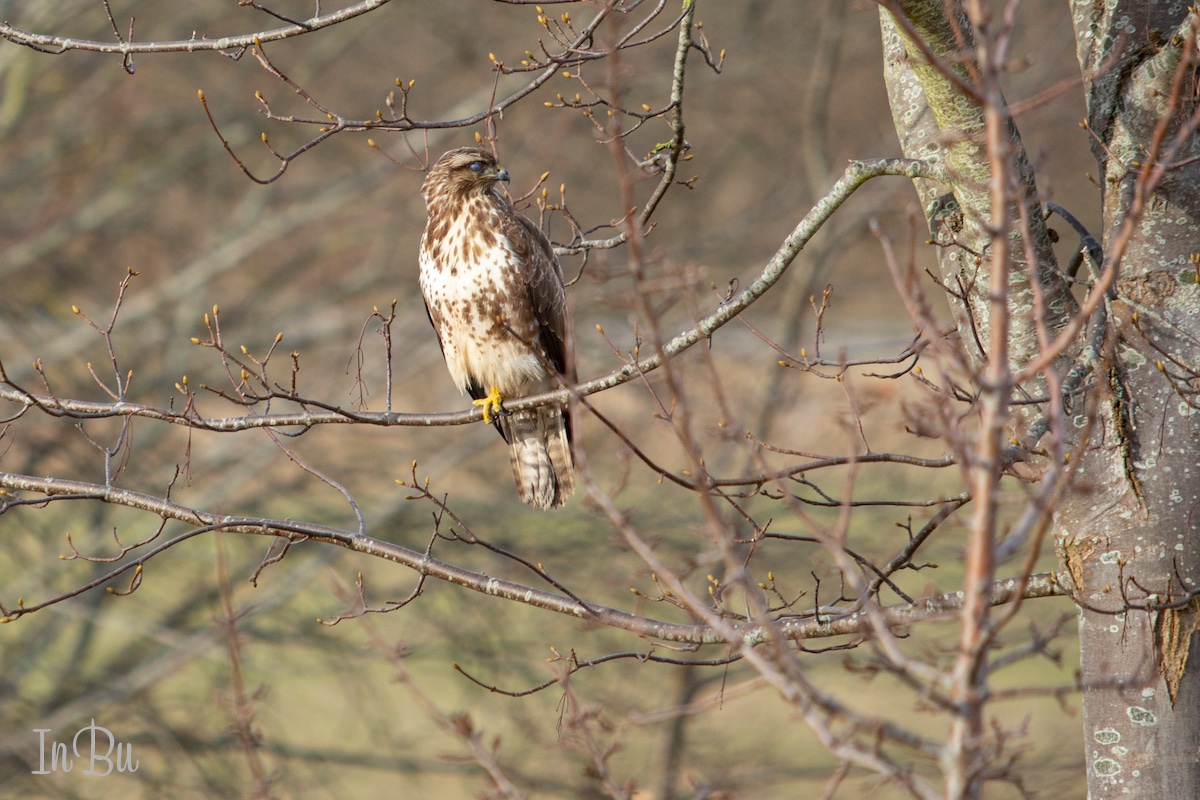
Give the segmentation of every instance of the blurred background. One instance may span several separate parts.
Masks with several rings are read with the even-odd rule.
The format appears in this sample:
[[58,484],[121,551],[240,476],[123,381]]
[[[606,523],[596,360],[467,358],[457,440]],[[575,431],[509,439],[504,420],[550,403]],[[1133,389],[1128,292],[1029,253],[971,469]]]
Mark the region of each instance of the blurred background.
[[[519,692],[555,676],[554,653],[592,658],[650,647],[632,636],[430,582],[407,608],[329,627],[316,624],[353,608],[359,572],[371,606],[405,598],[416,584],[409,571],[329,547],[302,545],[250,582],[269,541],[227,534],[196,537],[149,563],[139,590],[119,599],[96,589],[0,629],[0,793],[7,797],[236,797],[268,785],[276,797],[480,797],[493,787],[461,741],[465,713],[510,778],[532,797],[603,797],[594,752],[616,747],[606,762],[616,783],[636,782],[636,797],[816,797],[836,765],[791,710],[746,667],[681,668],[619,660],[575,674],[569,685],[518,698],[492,693],[453,671],[452,661],[487,685]],[[229,385],[218,357],[192,342],[217,304],[223,341],[261,356],[282,332],[274,376],[286,383],[297,351],[299,391],[334,406],[385,410],[385,357],[374,308],[394,306],[394,411],[452,411],[468,405],[450,383],[416,284],[418,240],[425,221],[417,157],[472,143],[482,126],[406,134],[340,134],[295,160],[281,179],[264,187],[248,179],[224,150],[196,97],[203,90],[217,126],[249,170],[265,178],[278,166],[260,140],[285,153],[306,142],[314,129],[265,120],[254,94],[260,90],[278,115],[314,113],[252,58],[206,53],[138,56],[131,76],[116,57],[80,52],[52,56],[0,41],[0,357],[11,381],[44,393],[38,358],[51,391],[68,398],[107,399],[87,365],[111,385],[114,367],[104,339],[71,309],[106,327],[128,269],[136,271],[112,331],[117,373],[132,371],[131,400],[180,407],[176,383]],[[877,6],[841,0],[697,2],[705,35],[726,57],[719,75],[692,54],[684,109],[692,158],[658,213],[647,245],[657,326],[668,336],[717,305],[729,286],[750,282],[850,159],[899,154],[881,78]],[[843,455],[861,444],[937,457],[942,446],[907,434],[904,383],[838,382],[781,368],[765,336],[791,353],[894,357],[915,335],[866,225],[872,218],[928,260],[909,182],[884,178],[861,189],[800,256],[784,281],[743,316],[678,363],[712,472],[745,473],[755,462],[728,425],[786,449]],[[656,594],[647,569],[594,509],[580,499],[541,515],[518,502],[502,441],[482,425],[420,429],[333,425],[287,441],[297,455],[352,491],[372,535],[422,551],[434,533],[433,505],[404,499],[412,461],[479,537],[518,552],[591,601],[683,621],[687,615],[630,593]],[[546,35],[532,6],[459,0],[452,3],[392,3],[355,21],[266,47],[272,62],[322,104],[350,118],[372,118],[399,79],[416,81],[407,105],[415,119],[451,120],[486,109],[495,85],[489,54],[515,64]],[[292,463],[266,435],[203,433],[139,421],[118,484],[218,513],[299,519],[353,529],[355,518],[344,497]],[[1067,4],[1029,0],[1007,88],[1043,191],[1094,228],[1099,208],[1083,119]],[[561,183],[571,212],[585,227],[612,223],[625,213],[610,151],[581,112],[544,105],[581,87],[561,76],[496,120],[500,156],[521,196],[547,171],[552,203]],[[118,509],[65,503],[0,515],[0,603],[37,602],[104,574],[106,564],[58,559],[74,545],[96,556],[155,533],[157,520]],[[665,484],[593,418],[583,417],[579,435],[593,480],[616,497],[669,563],[704,585],[708,542],[694,497]],[[636,303],[626,250],[594,252],[571,290],[580,377],[614,370],[649,328]],[[1028,726],[1013,746],[1039,793],[1082,798],[1082,751],[1073,697],[1023,697],[997,711],[1006,724]],[[102,444],[119,434],[116,422],[55,420],[35,414],[9,425],[0,441],[2,470],[102,481]],[[121,28],[134,16],[137,41],[242,34],[282,24],[254,8],[217,0],[180,4],[110,0]],[[140,766],[132,776],[37,775],[37,728],[62,741],[93,719],[133,746]],[[826,689],[937,736],[946,722],[900,696],[894,680],[846,669],[854,654],[827,652],[805,662]],[[592,398],[664,470],[688,464],[656,401],[657,376]],[[87,0],[0,4],[1,18],[25,30],[104,41],[113,35],[101,4]],[[612,68],[629,108],[668,102],[675,33],[619,56]],[[927,507],[857,509],[851,526],[856,548],[882,561],[933,513]],[[813,593],[817,578],[838,582],[818,548],[773,544],[769,563],[785,594]],[[952,495],[955,477],[894,468],[858,477],[863,494],[912,499]],[[939,568],[904,576],[909,592],[952,589],[959,553],[949,532],[922,553]],[[491,574],[540,585],[529,571],[478,547],[441,543],[434,555]],[[1076,666],[1069,634],[1062,636],[1063,663],[1031,662],[1013,671],[1012,685],[1068,684]],[[1067,601],[1030,602],[1023,613],[1041,625],[1072,612]],[[954,630],[935,626],[921,640],[931,659],[944,657]],[[645,153],[670,132],[657,120],[630,138]],[[219,397],[201,394],[199,409],[219,417],[243,413]],[[833,287],[818,344],[810,298]],[[277,0],[270,7],[295,18],[312,15],[312,2]],[[777,519],[776,530],[805,535],[805,519]],[[845,474],[829,473],[820,488],[837,498]],[[1056,85],[1068,89],[1048,103],[1023,103]],[[498,81],[499,97],[527,82],[518,74]],[[612,40],[630,18],[601,28],[597,41]],[[553,240],[571,238],[562,218],[550,219]],[[872,785],[854,772],[843,797]],[[634,185],[642,203],[656,180]],[[568,278],[584,263],[564,257]],[[253,731],[251,754],[237,734]]]

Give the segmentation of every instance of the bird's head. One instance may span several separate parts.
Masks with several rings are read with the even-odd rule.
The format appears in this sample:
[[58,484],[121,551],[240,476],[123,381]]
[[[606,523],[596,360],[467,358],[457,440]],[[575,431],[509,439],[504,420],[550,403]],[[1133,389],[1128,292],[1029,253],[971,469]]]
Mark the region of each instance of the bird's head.
[[493,155],[485,149],[473,147],[465,147],[448,151],[439,158],[429,170],[422,191],[428,201],[434,194],[469,195],[489,193],[499,181],[509,182],[508,171],[500,166]]

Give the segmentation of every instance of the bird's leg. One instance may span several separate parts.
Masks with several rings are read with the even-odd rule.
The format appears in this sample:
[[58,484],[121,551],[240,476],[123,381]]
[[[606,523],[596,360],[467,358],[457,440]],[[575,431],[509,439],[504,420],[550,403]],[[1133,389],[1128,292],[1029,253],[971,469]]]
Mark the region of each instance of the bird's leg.
[[493,384],[487,397],[473,400],[473,405],[482,407],[483,413],[483,420],[487,425],[492,423],[491,417],[494,413],[498,415],[504,413],[502,407],[502,399],[499,388]]

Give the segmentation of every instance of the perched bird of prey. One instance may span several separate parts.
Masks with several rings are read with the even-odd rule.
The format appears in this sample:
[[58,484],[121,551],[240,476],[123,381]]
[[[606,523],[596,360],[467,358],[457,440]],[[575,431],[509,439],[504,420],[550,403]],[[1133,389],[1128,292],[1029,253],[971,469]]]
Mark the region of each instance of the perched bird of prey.
[[487,150],[469,147],[447,151],[430,169],[421,189],[429,215],[420,250],[420,286],[453,382],[483,407],[484,421],[494,424],[509,446],[513,470],[522,501],[543,509],[561,506],[574,489],[575,481],[571,450],[571,421],[565,404],[508,412],[501,402],[553,388],[572,370],[568,341],[568,311],[561,267],[545,234],[516,210],[497,185],[510,177]]

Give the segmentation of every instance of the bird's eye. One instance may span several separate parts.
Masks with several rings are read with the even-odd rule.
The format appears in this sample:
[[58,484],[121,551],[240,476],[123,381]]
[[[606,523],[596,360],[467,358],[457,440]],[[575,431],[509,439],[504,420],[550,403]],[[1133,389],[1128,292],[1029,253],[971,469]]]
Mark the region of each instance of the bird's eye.
[[478,161],[474,161],[469,165],[469,169],[473,172],[477,173],[482,171],[484,166],[482,162]]

